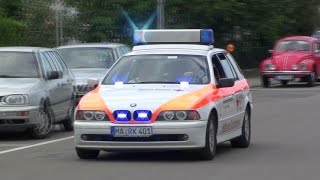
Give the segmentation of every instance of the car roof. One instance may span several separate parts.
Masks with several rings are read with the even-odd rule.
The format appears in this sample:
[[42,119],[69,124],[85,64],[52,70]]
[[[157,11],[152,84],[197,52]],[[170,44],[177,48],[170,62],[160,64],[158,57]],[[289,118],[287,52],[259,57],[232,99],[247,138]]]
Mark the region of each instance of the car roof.
[[288,36],[281,39],[282,40],[303,40],[312,42],[318,40],[316,38],[309,36]]
[[72,48],[85,47],[99,47],[114,48],[122,46],[126,46],[125,44],[117,43],[82,43],[78,44],[68,45],[57,47],[56,49]]
[[225,52],[225,50],[223,49],[215,48],[212,46],[205,45],[189,44],[153,44],[151,45],[144,45],[134,46],[132,51],[125,55],[126,56],[144,54],[184,54],[193,55],[191,54],[198,55],[202,55],[206,56],[207,55],[209,51],[220,52]]
[[33,52],[41,50],[49,49],[51,48],[37,47],[30,47],[24,46],[26,47],[22,46],[18,46],[14,47],[0,47],[0,52]]

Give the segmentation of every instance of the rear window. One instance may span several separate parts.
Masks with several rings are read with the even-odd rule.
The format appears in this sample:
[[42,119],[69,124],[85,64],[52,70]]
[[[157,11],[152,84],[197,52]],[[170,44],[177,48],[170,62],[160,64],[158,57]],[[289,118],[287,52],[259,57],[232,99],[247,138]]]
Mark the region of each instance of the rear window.
[[31,52],[0,52],[0,78],[38,78],[39,76],[36,60],[34,54]]

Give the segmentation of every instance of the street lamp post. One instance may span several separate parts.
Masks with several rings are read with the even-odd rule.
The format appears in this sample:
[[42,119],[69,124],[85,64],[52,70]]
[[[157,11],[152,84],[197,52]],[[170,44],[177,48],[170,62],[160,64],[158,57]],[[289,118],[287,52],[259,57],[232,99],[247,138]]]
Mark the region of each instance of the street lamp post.
[[164,24],[165,24],[164,12],[165,0],[157,0],[157,25],[158,29],[163,29],[165,28]]

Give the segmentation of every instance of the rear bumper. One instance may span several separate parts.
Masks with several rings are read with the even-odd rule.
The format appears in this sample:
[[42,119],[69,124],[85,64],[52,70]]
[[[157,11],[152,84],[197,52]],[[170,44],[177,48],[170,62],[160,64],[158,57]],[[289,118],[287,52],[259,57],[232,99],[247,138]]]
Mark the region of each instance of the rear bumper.
[[39,124],[39,121],[37,117],[37,114],[39,110],[39,106],[25,106],[21,107],[15,106],[17,107],[1,107],[0,112],[0,131],[11,131],[17,129],[32,127],[35,125]]
[[[191,149],[196,149],[201,148],[205,146],[205,136],[207,121],[187,122],[158,122],[151,124],[115,124],[108,122],[82,122],[76,121],[74,125],[75,129],[75,146],[79,148],[89,149],[108,150],[114,150],[112,151],[121,150],[168,150]],[[111,126],[128,126],[132,127],[137,126],[151,126],[153,130],[153,136],[162,136],[185,135],[189,138],[182,140],[163,140],[159,141],[155,138],[147,141],[144,141],[138,138],[136,140],[130,141],[118,139],[115,138],[111,140],[106,140],[88,141],[83,139],[83,135],[94,135],[111,136]]]

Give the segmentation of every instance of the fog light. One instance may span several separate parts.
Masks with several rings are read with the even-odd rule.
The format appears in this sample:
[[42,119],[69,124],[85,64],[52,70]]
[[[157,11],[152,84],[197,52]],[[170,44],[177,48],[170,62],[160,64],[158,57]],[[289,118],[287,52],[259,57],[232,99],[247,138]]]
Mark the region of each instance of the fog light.
[[189,138],[189,136],[185,134],[185,135],[182,136],[182,140],[185,141],[187,141]]
[[88,136],[86,135],[81,135],[81,139],[84,140],[88,140]]

